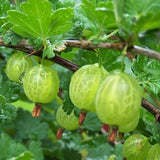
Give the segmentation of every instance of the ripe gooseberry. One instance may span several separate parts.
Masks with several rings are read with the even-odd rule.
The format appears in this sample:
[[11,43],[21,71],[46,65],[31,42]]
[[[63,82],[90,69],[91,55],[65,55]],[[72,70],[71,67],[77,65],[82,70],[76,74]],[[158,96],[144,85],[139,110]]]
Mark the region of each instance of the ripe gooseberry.
[[124,125],[133,121],[135,117],[139,114],[141,105],[142,94],[141,89],[137,81],[132,77],[128,74],[120,72],[118,72],[115,74],[109,75],[102,83],[99,88],[96,95],[96,111],[101,121],[107,124],[121,126],[119,125]]
[[24,91],[27,97],[34,102],[41,103],[48,103],[52,101],[56,96],[59,90],[59,79],[56,71],[48,66],[38,65],[32,68],[27,72],[26,73],[23,79],[23,85]]
[[6,67],[6,72],[7,76],[9,79],[9,80],[17,82],[20,82],[20,77],[22,74],[23,73],[29,70],[33,65],[33,63],[31,59],[29,58],[31,57],[25,58],[26,56],[26,54],[22,52],[17,52],[19,53],[15,53],[12,55],[11,56],[7,62]]
[[69,88],[69,92],[70,98],[73,104],[80,109],[95,112],[95,97],[97,90],[99,87],[103,79],[107,77],[110,74],[102,67],[104,66],[99,66],[99,64],[95,63],[97,64],[86,65],[82,67],[74,73],[71,79],[70,85]]
[[146,160],[147,156],[149,150],[151,145],[150,144],[147,137],[144,136],[140,134],[134,134],[127,138],[123,146],[123,153],[126,159],[129,160]]
[[79,118],[75,116],[74,111],[74,109],[70,114],[66,114],[68,113],[64,111],[62,106],[60,106],[57,111],[56,115],[56,119],[60,126],[68,130],[74,130],[78,128],[79,126]]

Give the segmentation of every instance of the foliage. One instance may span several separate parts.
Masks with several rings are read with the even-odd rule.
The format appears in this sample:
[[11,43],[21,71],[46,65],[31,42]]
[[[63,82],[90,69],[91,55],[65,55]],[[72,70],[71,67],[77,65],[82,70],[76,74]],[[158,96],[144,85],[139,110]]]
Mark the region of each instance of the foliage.
[[[148,58],[137,53],[132,53],[134,57],[131,62],[127,56],[124,58],[127,48],[133,45],[137,45],[160,52],[160,21],[159,17],[160,13],[160,0],[126,0],[46,0],[0,0],[0,42],[3,38],[4,45],[0,47],[0,149],[0,160],[41,160],[45,159],[50,160],[82,160],[105,160],[107,159],[122,160],[124,156],[122,151],[123,143],[128,137],[134,133],[141,134],[149,138],[150,143],[153,145],[160,142],[160,137],[159,135],[160,127],[159,123],[154,123],[155,119],[153,115],[141,107],[140,119],[137,128],[133,131],[125,134],[121,141],[117,136],[117,140],[113,147],[107,140],[107,137],[110,133],[105,129],[103,124],[98,117],[96,113],[88,112],[83,125],[73,131],[64,130],[62,139],[56,140],[56,133],[59,127],[56,118],[57,109],[62,105],[65,112],[69,115],[74,110],[75,115],[79,116],[81,110],[72,104],[69,94],[69,86],[73,72],[57,64],[44,60],[44,58],[53,60],[55,56],[59,56],[76,64],[80,67],[89,64],[100,63],[110,73],[114,73],[114,70],[123,70],[135,78],[139,83],[145,92],[143,96],[157,107],[160,108],[160,61],[152,58]],[[35,102],[31,102],[26,96],[23,89],[23,83],[17,83],[9,80],[6,75],[5,71],[7,62],[10,56],[17,51],[6,46],[11,45],[21,50],[26,51],[19,41],[28,39],[28,43],[37,50],[42,49],[42,53],[38,52],[42,59],[31,56],[34,64],[42,63],[57,71],[60,81],[60,90],[59,95],[49,103],[45,104],[38,104],[42,106],[40,117],[33,117],[31,112],[34,108]],[[60,47],[65,44],[65,40],[85,40],[90,41],[96,45],[102,42],[114,43],[122,43],[126,45],[123,51],[103,49],[83,49],[67,47]]]

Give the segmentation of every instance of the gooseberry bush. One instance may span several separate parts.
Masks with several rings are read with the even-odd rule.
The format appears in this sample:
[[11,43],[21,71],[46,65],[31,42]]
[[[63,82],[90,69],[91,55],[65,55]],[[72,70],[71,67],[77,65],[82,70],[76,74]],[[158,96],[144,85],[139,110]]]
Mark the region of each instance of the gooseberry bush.
[[160,79],[160,0],[126,0],[11,0],[1,0],[0,3],[0,160],[54,160],[154,160],[159,159],[160,155]]

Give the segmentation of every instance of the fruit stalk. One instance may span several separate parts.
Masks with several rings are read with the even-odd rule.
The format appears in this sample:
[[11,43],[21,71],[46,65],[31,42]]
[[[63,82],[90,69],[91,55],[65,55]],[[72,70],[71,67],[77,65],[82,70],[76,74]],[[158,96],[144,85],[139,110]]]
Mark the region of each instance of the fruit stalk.
[[61,139],[62,138],[63,130],[65,130],[61,127],[62,128],[59,128],[56,135],[56,139]]
[[81,126],[82,125],[84,121],[86,116],[86,112],[82,111],[81,110],[79,117],[79,125]]
[[41,106],[40,105],[36,103],[34,108],[32,112],[32,116],[35,117],[39,117],[41,112]]
[[112,131],[107,138],[107,141],[114,145],[117,135],[118,129],[117,127],[112,127]]

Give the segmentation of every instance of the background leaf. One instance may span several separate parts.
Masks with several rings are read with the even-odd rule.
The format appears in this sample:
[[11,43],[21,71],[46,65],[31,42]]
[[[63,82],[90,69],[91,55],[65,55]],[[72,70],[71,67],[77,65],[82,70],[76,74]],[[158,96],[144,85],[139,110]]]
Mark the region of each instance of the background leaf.
[[[12,10],[8,11],[8,18],[10,22],[14,25],[13,28],[14,32],[24,37],[39,37],[43,39],[46,39],[51,36],[64,33],[69,29],[71,28],[72,24],[72,23],[68,21],[72,18],[72,9],[69,8],[65,9],[60,9],[52,13],[51,8],[51,3],[47,1],[37,0],[30,0],[27,2],[25,2],[21,4],[21,6],[22,12],[16,11],[17,10]],[[14,18],[17,17],[16,19]]]

